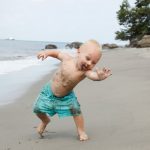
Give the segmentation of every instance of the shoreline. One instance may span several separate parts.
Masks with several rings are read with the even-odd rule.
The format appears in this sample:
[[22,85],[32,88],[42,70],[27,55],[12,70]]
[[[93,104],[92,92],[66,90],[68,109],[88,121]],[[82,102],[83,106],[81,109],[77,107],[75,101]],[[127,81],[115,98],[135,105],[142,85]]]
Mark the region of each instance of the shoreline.
[[50,59],[44,62],[39,62],[39,65],[33,66],[26,68],[23,69],[18,71],[11,72],[7,74],[3,75],[0,75],[0,80],[1,84],[0,86],[1,90],[0,93],[1,97],[0,102],[0,107],[7,104],[12,103],[27,91],[30,86],[40,80],[48,74],[51,74],[57,67],[57,62],[52,60],[53,59]]
[[[38,91],[39,93],[42,87],[42,85],[43,85],[50,80],[50,79],[52,75],[55,71],[55,69],[54,69],[50,72],[52,73],[46,73],[46,75],[45,75],[39,79],[37,79],[37,81],[32,82],[31,85],[28,85],[28,88],[25,88],[25,91],[16,98],[13,98],[16,100],[12,100],[14,101],[7,103],[9,104],[0,105],[0,108],[4,107],[8,108],[6,107],[10,105],[11,108],[11,105],[15,105],[15,103],[21,103],[22,100],[19,99],[21,99],[27,95],[29,94],[29,95],[33,93],[34,97],[36,92],[38,97]],[[34,92],[31,91],[35,90],[34,91]]]
[[32,107],[35,100],[38,95],[41,88],[44,84],[50,80],[51,75],[47,74],[40,80],[31,85],[26,92],[13,103],[0,108],[0,116],[1,120],[0,125],[0,145],[2,150],[32,150],[45,150],[50,149],[57,150],[61,148],[63,150],[75,150],[79,148],[89,150],[93,149],[118,150],[147,150],[150,146],[149,142],[150,134],[149,135],[150,127],[150,122],[149,118],[150,112],[149,108],[150,104],[149,99],[150,95],[149,91],[150,83],[150,71],[149,67],[150,61],[149,57],[143,57],[143,52],[139,50],[120,50],[116,50],[104,52],[102,59],[98,66],[106,66],[112,69],[112,76],[105,81],[95,82],[86,79],[80,83],[80,85],[75,88],[75,91],[79,100],[83,114],[85,118],[85,124],[87,132],[90,138],[87,142],[79,142],[77,139],[75,126],[72,118],[68,117],[60,120],[57,116],[53,117],[50,125],[48,125],[47,130],[44,134],[46,136],[41,140],[36,132],[36,127],[39,122],[39,120],[32,111]]

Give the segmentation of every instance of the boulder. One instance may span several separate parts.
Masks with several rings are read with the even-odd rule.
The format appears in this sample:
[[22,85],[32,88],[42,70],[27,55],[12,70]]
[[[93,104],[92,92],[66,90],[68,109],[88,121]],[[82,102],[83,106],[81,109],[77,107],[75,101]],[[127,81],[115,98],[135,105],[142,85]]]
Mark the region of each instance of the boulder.
[[53,44],[49,44],[45,46],[45,49],[57,49],[57,46]]
[[107,49],[112,49],[120,47],[116,44],[110,44],[106,43],[108,44],[104,44],[103,43],[102,48]]
[[130,47],[137,47],[138,41],[138,40],[139,39],[135,38],[131,40],[129,46]]
[[80,47],[83,43],[79,42],[71,42],[73,43],[69,43],[64,46],[67,48],[73,49],[71,48],[79,49]]
[[150,35],[144,35],[142,39],[141,40],[137,42],[137,47],[141,48],[146,47],[150,47]]

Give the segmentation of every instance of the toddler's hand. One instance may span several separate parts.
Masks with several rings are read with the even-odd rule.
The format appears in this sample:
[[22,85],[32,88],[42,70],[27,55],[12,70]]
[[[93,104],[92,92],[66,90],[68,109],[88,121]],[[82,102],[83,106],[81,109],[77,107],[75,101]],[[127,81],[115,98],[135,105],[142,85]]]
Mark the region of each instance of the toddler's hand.
[[46,52],[44,51],[42,51],[37,54],[37,58],[40,59],[42,58],[42,61],[47,58]]
[[112,75],[111,70],[106,68],[104,68],[101,70],[97,68],[96,67],[96,72],[99,78],[99,80],[103,80],[107,78],[111,75]]

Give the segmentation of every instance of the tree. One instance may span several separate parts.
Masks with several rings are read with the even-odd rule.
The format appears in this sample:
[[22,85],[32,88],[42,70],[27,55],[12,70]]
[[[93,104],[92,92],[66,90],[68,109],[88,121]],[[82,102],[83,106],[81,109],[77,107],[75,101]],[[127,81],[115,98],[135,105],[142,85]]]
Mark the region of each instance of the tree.
[[120,5],[120,9],[117,13],[117,18],[119,22],[120,25],[122,26],[121,31],[117,31],[116,34],[116,39],[119,39],[125,41],[125,40],[129,40],[130,42],[135,39],[140,40],[143,36],[147,34],[150,35],[150,0],[136,0],[135,5],[135,7],[131,8],[130,3],[129,5],[128,0],[123,0],[122,4]]
[[138,31],[142,31],[140,33],[142,36],[146,34],[150,35],[150,0],[137,0],[135,4],[137,15],[138,21],[137,28],[140,30]]

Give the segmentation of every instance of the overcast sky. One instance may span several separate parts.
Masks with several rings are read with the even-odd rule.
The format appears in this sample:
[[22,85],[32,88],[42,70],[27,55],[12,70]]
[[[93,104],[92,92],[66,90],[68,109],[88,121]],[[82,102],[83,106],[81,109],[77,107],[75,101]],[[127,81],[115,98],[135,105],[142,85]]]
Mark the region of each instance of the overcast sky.
[[[119,41],[115,41],[115,31],[119,30],[120,27],[116,18],[116,11],[118,11],[121,4],[123,0],[0,0],[0,39],[4,39],[10,37],[20,40],[27,40],[50,41],[54,41],[58,42],[60,41],[64,42],[79,41],[85,41],[89,39],[95,39],[102,43],[119,43]],[[128,0],[132,6],[136,0]]]

